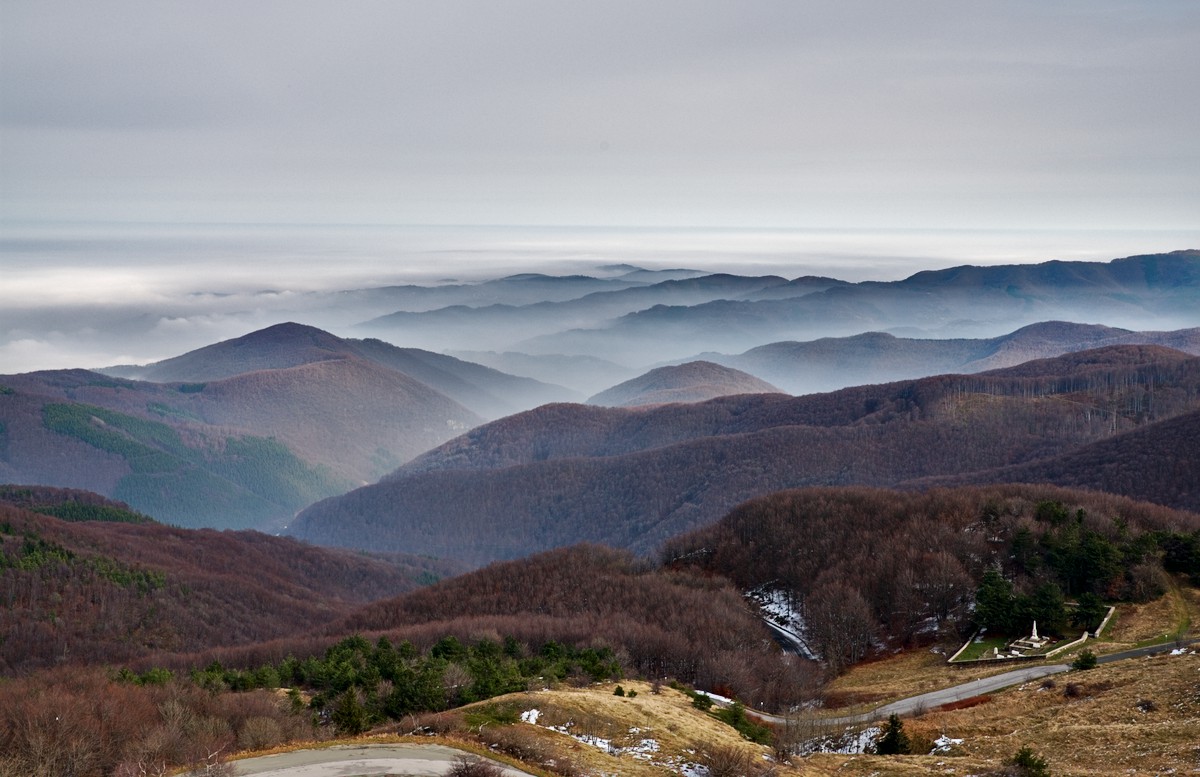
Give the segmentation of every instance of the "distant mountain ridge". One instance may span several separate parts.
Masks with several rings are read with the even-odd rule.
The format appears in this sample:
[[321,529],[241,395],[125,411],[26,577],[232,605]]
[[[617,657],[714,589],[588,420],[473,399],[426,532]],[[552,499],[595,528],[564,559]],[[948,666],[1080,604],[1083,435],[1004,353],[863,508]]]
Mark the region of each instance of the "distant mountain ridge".
[[745,372],[705,361],[692,361],[680,365],[657,368],[641,376],[617,385],[588,399],[588,404],[616,407],[624,407],[681,402],[698,402],[722,396],[745,394],[780,393],[776,387]]
[[370,310],[386,309],[419,312],[452,306],[522,305],[550,301],[564,301],[601,291],[614,291],[648,285],[669,278],[674,279],[681,273],[695,273],[695,271],[667,271],[663,274],[630,266],[629,271],[615,278],[600,278],[587,275],[558,276],[541,273],[524,273],[472,283],[444,283],[433,285],[406,285],[347,290],[319,296],[330,304],[347,305]]
[[1109,326],[1172,329],[1196,325],[1200,301],[1200,249],[1096,262],[1050,262],[1028,265],[965,266],[917,273],[901,281],[838,284],[797,297],[753,300],[727,298],[689,306],[660,305],[633,312],[597,326],[532,337],[509,348],[532,353],[582,353],[613,360],[671,361],[714,350],[738,352],[772,342],[848,336],[867,331],[905,330],[933,337],[955,336],[992,337],[1001,332],[1047,320],[1092,320]]
[[[479,564],[580,541],[602,542],[647,553],[672,534],[710,522],[741,501],[773,490],[819,485],[892,485],[923,478],[980,472],[1043,459],[1200,409],[1200,358],[1156,346],[1117,346],[1044,362],[1033,376],[1017,368],[978,375],[949,375],[796,398],[779,395],[725,397],[697,404],[628,409],[551,405],[480,427],[410,462],[379,483],[314,505],[300,514],[287,530],[296,536],[324,544],[400,548]],[[1157,496],[1170,506],[1169,493]]]
[[495,380],[488,385],[535,402],[545,385],[437,355],[405,351],[379,342],[351,343],[311,327],[287,323],[145,368],[154,377],[184,379],[170,384],[128,380],[83,370],[30,373],[0,378],[0,481],[85,488],[120,499],[161,520],[188,526],[276,527],[309,502],[375,479],[406,460],[480,423],[484,419],[444,394],[386,363],[399,363],[435,376],[460,394],[497,403],[503,400],[470,380]]
[[368,333],[439,348],[455,347],[458,342],[474,342],[474,348],[494,348],[539,335],[550,335],[568,329],[598,326],[613,318],[660,305],[694,305],[720,299],[742,299],[771,288],[788,286],[786,279],[778,276],[749,277],[716,272],[691,278],[660,281],[651,285],[596,292],[568,300],[542,301],[524,305],[496,304],[481,306],[456,305],[427,311],[400,311],[363,322],[356,328]]
[[754,374],[795,394],[835,390],[847,385],[888,382],[950,372],[971,373],[1017,365],[1027,361],[1112,345],[1150,344],[1163,346],[1200,356],[1200,328],[1161,332],[1138,332],[1106,326],[1046,320],[994,338],[968,339],[904,338],[881,332],[870,332],[843,338],[827,338],[804,342],[781,342],[760,346],[738,355],[706,353],[698,357]]
[[563,401],[579,398],[569,390],[528,378],[519,377],[452,357],[413,348],[402,348],[377,340],[344,339],[314,327],[288,322],[215,344],[149,365],[105,368],[102,372],[113,376],[160,382],[199,382],[217,380],[255,371],[290,368],[322,361],[358,357],[404,374],[446,395],[485,418],[495,418],[551,401]]

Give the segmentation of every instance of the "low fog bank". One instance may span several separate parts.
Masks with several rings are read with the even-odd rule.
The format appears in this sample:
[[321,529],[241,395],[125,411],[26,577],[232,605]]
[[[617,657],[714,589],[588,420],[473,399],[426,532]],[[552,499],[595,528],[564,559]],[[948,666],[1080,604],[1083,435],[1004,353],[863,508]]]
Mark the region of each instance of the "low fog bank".
[[[444,287],[532,272],[553,275],[580,274],[636,286],[704,272],[728,272],[740,275],[827,276],[849,281],[899,279],[918,271],[957,265],[1044,261],[1052,258],[1098,260],[1200,243],[1200,235],[1117,233],[862,232],[773,230],[682,230],[466,227],[134,226],[44,225],[6,228],[0,242],[5,280],[0,286],[0,373],[148,363],[284,321],[299,321],[348,337],[376,336],[403,347],[475,353],[515,351],[537,355],[580,354],[614,363],[613,377],[623,380],[632,372],[701,352],[737,353],[773,340],[856,334],[870,327],[850,319],[750,332],[723,327],[720,317],[699,326],[685,316],[679,323],[650,321],[624,336],[619,315],[556,321],[557,311],[524,320],[520,310],[499,327],[471,312],[457,318],[440,313],[391,330],[359,327],[363,322],[402,310],[427,314],[462,297],[469,308],[495,304],[529,305],[533,298],[505,292],[481,297],[392,293],[391,287],[408,284]],[[895,321],[894,331],[910,336],[994,336],[1013,330],[1014,319],[966,321],[940,327]],[[1069,311],[1060,316],[1134,328],[1146,328],[1123,311]],[[1155,323],[1161,329],[1196,325],[1184,316]],[[669,268],[688,268],[698,273],[669,275]],[[567,300],[594,290],[560,292]],[[594,336],[618,321],[618,332]],[[554,372],[544,364],[531,371]]]

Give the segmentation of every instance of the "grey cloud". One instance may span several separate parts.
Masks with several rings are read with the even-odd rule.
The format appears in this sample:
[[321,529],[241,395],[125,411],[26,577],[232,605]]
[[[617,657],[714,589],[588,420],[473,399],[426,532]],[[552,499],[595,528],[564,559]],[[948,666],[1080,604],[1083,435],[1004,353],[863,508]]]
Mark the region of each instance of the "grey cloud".
[[[723,2],[152,3],[119,1],[104,3],[5,3],[0,112],[4,130],[5,203],[18,217],[48,213],[158,219],[521,221],[735,220],[753,212],[761,223],[790,223],[801,217],[879,225],[893,212],[934,224],[947,203],[975,199],[970,218],[996,225],[1029,215],[998,203],[998,197],[1031,196],[1052,205],[1044,220],[1078,221],[1102,206],[1131,226],[1146,226],[1161,207],[1120,200],[1123,185],[1161,190],[1180,205],[1168,217],[1200,207],[1193,179],[1200,166],[1192,136],[1200,114],[1193,74],[1200,71],[1200,11],[1194,3],[1062,2],[1055,3]],[[893,208],[870,204],[889,191]]]

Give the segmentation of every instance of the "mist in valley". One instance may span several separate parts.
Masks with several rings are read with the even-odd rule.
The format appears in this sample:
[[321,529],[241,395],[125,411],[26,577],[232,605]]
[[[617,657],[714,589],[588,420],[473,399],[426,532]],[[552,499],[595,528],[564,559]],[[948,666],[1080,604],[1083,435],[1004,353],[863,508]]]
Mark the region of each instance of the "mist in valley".
[[[1039,320],[1054,319],[1148,329],[1147,310],[1080,299],[988,309],[969,297],[960,304],[927,309],[896,298],[843,305],[799,297],[828,289],[831,281],[851,283],[896,281],[916,272],[966,264],[985,266],[1052,258],[1108,260],[1124,245],[1130,253],[1186,245],[1192,234],[1095,233],[1030,236],[1022,233],[750,230],[443,227],[73,225],[69,228],[12,230],[0,242],[7,274],[0,293],[0,364],[4,373],[150,363],[282,322],[297,321],[349,338],[375,337],[398,346],[439,352],[592,394],[654,367],[699,357],[732,362],[746,350],[781,341],[804,341],[882,331],[908,338],[994,337]],[[1196,325],[1186,311],[1161,309],[1149,323],[1158,330]],[[787,382],[788,391],[829,390],[829,381]],[[724,285],[702,278],[717,273],[739,276]],[[860,372],[847,380],[870,381],[874,375]]]

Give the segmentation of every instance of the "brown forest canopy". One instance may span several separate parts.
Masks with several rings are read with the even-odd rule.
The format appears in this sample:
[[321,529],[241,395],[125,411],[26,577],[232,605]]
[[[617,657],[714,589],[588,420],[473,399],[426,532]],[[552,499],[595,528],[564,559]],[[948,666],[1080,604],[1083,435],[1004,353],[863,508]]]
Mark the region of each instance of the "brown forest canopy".
[[481,636],[512,636],[532,646],[552,640],[578,645],[606,644],[627,658],[628,669],[647,677],[674,677],[708,688],[723,684],[749,696],[746,701],[770,703],[797,698],[798,688],[811,679],[811,668],[781,653],[738,590],[722,579],[657,568],[621,550],[585,545],[551,551],[520,561],[500,563],[393,599],[368,605],[335,627],[337,632],[395,630],[419,643],[450,633],[470,641]]
[[[406,550],[480,564],[583,541],[605,543],[651,554],[670,536],[713,522],[744,500],[782,489],[826,485],[896,486],[925,478],[958,476],[1049,459],[1200,410],[1200,358],[1156,346],[1117,346],[977,375],[951,375],[803,397],[749,395],[639,410],[552,405],[485,425],[417,459],[379,483],[309,507],[288,528],[296,536],[324,544]],[[1177,507],[1190,504],[1176,487],[1137,495]],[[1173,450],[1146,450],[1149,460],[1172,459]]]
[[776,493],[744,503],[716,524],[670,540],[662,553],[665,564],[725,576],[744,590],[760,588],[784,592],[802,603],[819,600],[833,589],[843,598],[862,599],[881,633],[903,642],[913,639],[919,631],[934,626],[949,636],[963,631],[973,621],[968,607],[987,569],[999,569],[1025,593],[1051,583],[1069,596],[1093,595],[1108,599],[1148,599],[1160,594],[1164,563],[1172,571],[1200,573],[1200,516],[1106,494],[1043,486],[1007,485],[908,493],[866,488],[817,488]]
[[734,694],[750,704],[778,707],[812,697],[820,672],[812,662],[780,651],[753,607],[723,578],[660,568],[627,552],[588,544],[549,551],[523,560],[498,563],[391,599],[375,602],[326,627],[319,636],[300,636],[258,645],[163,658],[167,667],[180,672],[218,660],[223,666],[247,669],[293,657],[319,655],[337,640],[358,633],[373,641],[383,635],[394,643],[408,641],[423,651],[448,636],[470,645],[482,640],[519,643],[524,651],[535,653],[547,643],[611,649],[628,673],[646,677],[671,677],[707,689]]
[[[0,634],[0,674],[47,665],[125,661],[159,651],[193,650],[221,645],[243,644],[274,638],[338,618],[350,607],[407,590],[459,570],[453,564],[409,557],[383,558],[313,546],[249,531],[189,530],[149,523],[87,521],[69,522],[0,502]],[[45,505],[51,490],[37,489]]]

